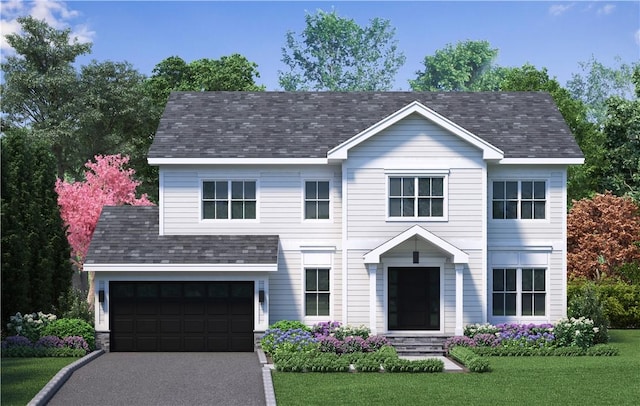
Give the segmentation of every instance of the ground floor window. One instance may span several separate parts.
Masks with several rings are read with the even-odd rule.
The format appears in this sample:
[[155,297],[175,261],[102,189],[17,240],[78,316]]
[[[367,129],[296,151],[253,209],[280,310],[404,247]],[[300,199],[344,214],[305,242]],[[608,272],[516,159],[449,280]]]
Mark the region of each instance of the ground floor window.
[[305,268],[305,316],[328,316],[330,313],[330,285],[329,268]]
[[546,312],[546,268],[493,268],[493,282],[492,297],[493,307],[492,312],[493,316],[544,316]]

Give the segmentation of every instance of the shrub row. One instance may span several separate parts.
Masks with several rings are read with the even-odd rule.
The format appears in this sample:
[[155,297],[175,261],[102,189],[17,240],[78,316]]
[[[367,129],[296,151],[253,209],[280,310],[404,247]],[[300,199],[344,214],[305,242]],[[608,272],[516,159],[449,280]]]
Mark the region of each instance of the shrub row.
[[615,356],[619,354],[619,350],[615,347],[605,344],[598,344],[586,349],[575,347],[558,347],[554,348],[548,347],[533,348],[529,347],[476,347],[470,348],[473,352],[481,356],[586,356]]
[[513,347],[518,351],[522,348],[540,348],[577,347],[584,349],[591,347],[596,342],[595,337],[601,330],[594,325],[593,320],[584,317],[559,320],[555,325],[549,324],[529,324],[507,323],[494,325],[488,324],[473,324],[465,327],[464,336],[456,336],[449,339],[445,342],[445,349],[453,346],[476,347]]
[[350,364],[354,365],[355,370],[359,372],[378,372],[382,369],[387,372],[442,372],[445,364],[440,360],[434,359],[418,360],[412,361],[398,358],[393,347],[386,347],[375,352],[367,353],[357,353],[341,355],[333,353],[326,353],[315,351],[301,351],[295,352],[279,350],[273,355],[276,370],[283,372],[346,372],[350,370]]
[[287,351],[301,351],[307,348],[313,347],[321,352],[340,354],[345,354],[365,352],[372,352],[389,345],[388,341],[384,336],[370,335],[370,329],[365,326],[354,327],[341,325],[341,323],[334,321],[319,323],[310,328],[300,322],[284,320],[274,323],[267,330],[261,340],[261,347],[267,353],[272,355],[281,348]]
[[[459,346],[455,346],[449,349],[449,355],[455,359],[460,362],[472,372],[476,372],[481,373],[490,371],[490,365],[488,360],[475,353],[473,350],[468,347]],[[490,348],[489,346],[484,348]]]
[[89,350],[89,346],[83,338],[78,336],[69,336],[62,339],[55,336],[44,336],[34,343],[26,337],[22,336],[10,336],[1,343],[2,357],[77,357],[84,356]]
[[37,357],[82,356],[95,348],[95,332],[93,327],[85,321],[80,319],[57,319],[56,315],[39,312],[25,315],[18,313],[10,318],[10,321],[7,325],[7,331],[10,335],[2,343],[2,356],[9,357]]

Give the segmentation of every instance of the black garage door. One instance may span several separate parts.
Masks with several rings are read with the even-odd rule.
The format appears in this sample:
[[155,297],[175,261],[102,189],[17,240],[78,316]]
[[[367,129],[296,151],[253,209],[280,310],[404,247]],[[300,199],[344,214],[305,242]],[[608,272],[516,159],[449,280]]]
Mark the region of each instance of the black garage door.
[[254,319],[254,289],[253,282],[110,282],[110,347],[112,351],[199,351],[254,351],[253,327]]

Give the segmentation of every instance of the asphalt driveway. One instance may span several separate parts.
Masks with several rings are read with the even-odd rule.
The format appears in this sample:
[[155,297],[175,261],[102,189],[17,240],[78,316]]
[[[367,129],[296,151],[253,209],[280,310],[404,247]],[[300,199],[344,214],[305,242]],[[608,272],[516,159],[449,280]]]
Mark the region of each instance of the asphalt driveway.
[[48,404],[53,406],[90,405],[158,405],[176,406],[181,405],[241,405],[246,406],[266,404],[260,364],[256,353],[106,353],[75,371],[68,380],[53,397]]

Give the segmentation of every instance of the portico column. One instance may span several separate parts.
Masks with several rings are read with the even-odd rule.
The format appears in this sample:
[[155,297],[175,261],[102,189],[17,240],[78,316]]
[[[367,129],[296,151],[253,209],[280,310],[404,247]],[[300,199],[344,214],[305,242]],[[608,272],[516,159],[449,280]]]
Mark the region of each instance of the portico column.
[[463,336],[463,277],[464,264],[456,263],[455,265],[456,281],[455,285],[456,291],[456,301],[455,324],[455,336]]
[[368,271],[369,277],[369,294],[370,298],[369,305],[369,325],[371,332],[373,335],[377,334],[376,321],[376,298],[377,276],[377,272],[378,264],[367,264]]

